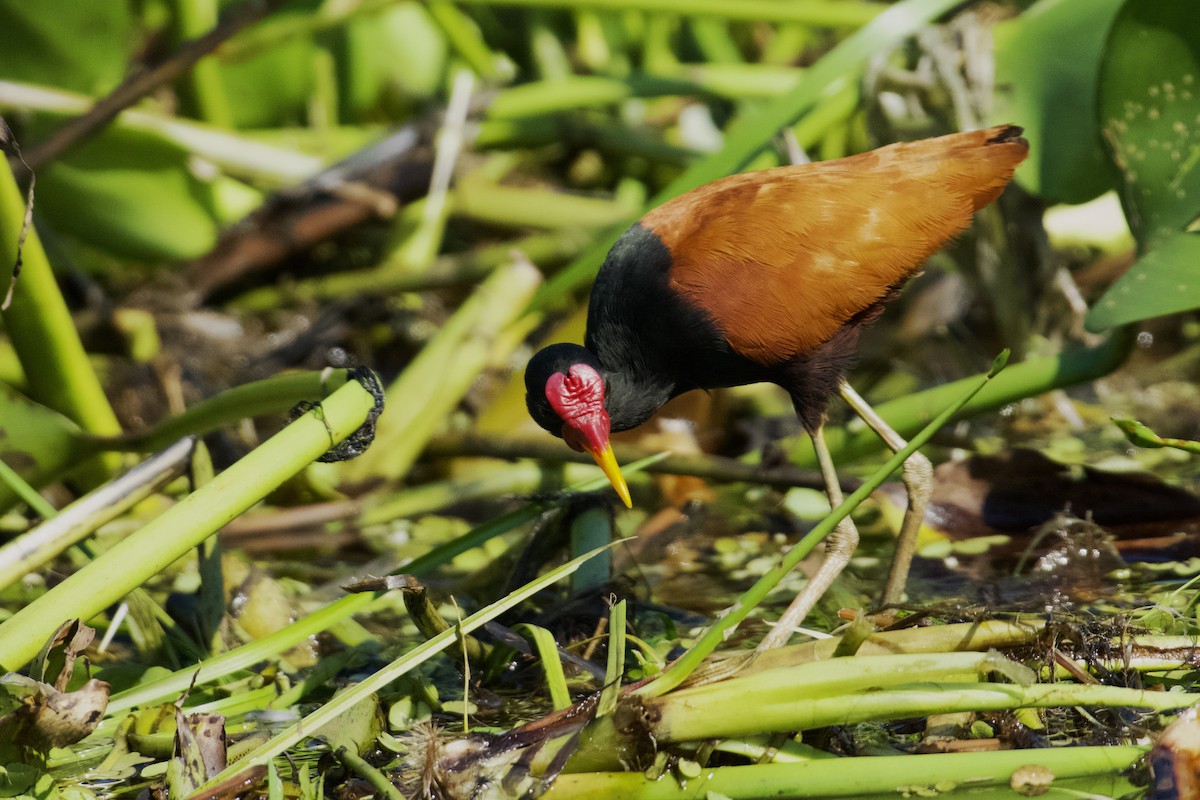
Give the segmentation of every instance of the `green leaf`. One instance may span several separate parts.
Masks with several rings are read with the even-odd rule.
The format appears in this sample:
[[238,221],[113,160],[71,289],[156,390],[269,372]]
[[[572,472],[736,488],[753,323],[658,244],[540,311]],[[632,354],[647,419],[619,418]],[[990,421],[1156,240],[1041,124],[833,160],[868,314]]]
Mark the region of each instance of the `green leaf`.
[[[1143,253],[1185,229],[1200,213],[1200,31],[1195,0],[1128,0],[1112,26],[1101,70],[1099,90],[1100,125],[1111,156],[1122,174],[1121,199],[1131,228]],[[1174,299],[1162,297],[1172,309],[1180,306]]]
[[53,226],[112,253],[145,260],[184,259],[201,255],[215,244],[219,218],[212,183],[197,177],[189,167],[190,154],[152,132],[113,126],[45,169],[38,177],[37,209]]
[[347,113],[356,117],[383,109],[397,111],[430,98],[438,91],[444,79],[448,55],[446,40],[423,4],[413,2],[403,2],[369,15],[356,16],[345,29],[345,56],[346,72],[342,82],[342,92]]
[[1164,240],[1143,256],[1123,275],[1116,281],[1086,315],[1085,322],[1088,330],[1094,331],[1164,315],[1185,311],[1200,307],[1200,270],[1196,269],[1200,261],[1200,233],[1178,233]]
[[[319,49],[311,37],[296,37],[258,53],[254,57],[220,65],[219,74],[236,127],[243,129],[300,125],[306,121],[309,101],[314,89]],[[289,19],[304,19],[306,12],[295,10],[272,14],[271,22],[286,24]]]
[[1025,13],[996,27],[996,109],[991,119],[995,124],[1010,123],[1021,124],[1030,143],[1030,156],[1017,172],[1018,182],[1050,203],[1082,204],[1110,189],[1114,182],[1097,130],[1095,100],[1100,61],[1108,30],[1124,0],[1041,0]]
[[378,696],[373,693],[354,703],[323,728],[317,737],[327,743],[332,750],[336,751],[343,748],[354,754],[363,754],[369,751],[380,729],[381,719]]
[[30,2],[26,0],[0,0],[0,73],[5,79],[54,86],[96,95],[108,92],[124,77],[127,70],[127,54],[134,42],[134,29],[128,1],[122,0],[55,0],[51,2]]
[[[26,481],[36,487],[42,485],[81,461],[88,449],[85,439],[77,425],[62,415],[36,403],[4,384],[0,383],[0,458]],[[11,487],[0,483],[0,509],[6,508],[16,499]]]
[[569,690],[555,640],[551,632],[542,627],[527,623],[520,623],[513,628],[534,646],[542,665],[554,710],[566,709],[571,703]]

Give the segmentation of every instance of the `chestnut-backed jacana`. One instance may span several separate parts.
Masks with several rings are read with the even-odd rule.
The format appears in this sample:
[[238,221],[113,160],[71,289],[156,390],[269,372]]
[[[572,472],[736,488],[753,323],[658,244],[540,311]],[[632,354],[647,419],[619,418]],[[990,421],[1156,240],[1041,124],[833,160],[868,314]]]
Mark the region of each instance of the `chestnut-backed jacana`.
[[[585,345],[554,344],[535,354],[525,373],[529,413],[544,428],[594,457],[627,506],[631,499],[609,444],[609,433],[639,426],[672,397],[687,391],[771,381],[789,392],[802,426],[811,434],[832,504],[843,499],[822,433],[827,401],[836,391],[896,450],[905,445],[844,382],[861,328],[879,316],[883,306],[941,245],[967,227],[973,214],[1000,195],[1029,149],[1017,126],[1003,126],[890,146],[837,160],[751,172],[721,179],[679,196],[646,215],[618,240],[603,263],[591,295]],[[902,593],[933,476],[929,461],[918,453],[905,463],[909,500],[883,602],[896,602]],[[769,637],[768,645],[784,642],[848,562],[858,539],[849,519],[829,538],[824,562]]]

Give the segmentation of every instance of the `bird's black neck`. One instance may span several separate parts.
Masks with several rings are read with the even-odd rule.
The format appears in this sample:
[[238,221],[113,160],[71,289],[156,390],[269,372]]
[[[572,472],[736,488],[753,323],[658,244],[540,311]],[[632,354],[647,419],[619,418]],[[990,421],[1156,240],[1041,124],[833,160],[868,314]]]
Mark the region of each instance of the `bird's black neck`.
[[622,366],[612,369],[601,354],[600,359],[605,368],[605,375],[608,385],[606,408],[610,416],[611,428],[614,432],[626,430],[639,426],[646,421],[664,404],[676,394],[673,382],[661,375],[635,370]]

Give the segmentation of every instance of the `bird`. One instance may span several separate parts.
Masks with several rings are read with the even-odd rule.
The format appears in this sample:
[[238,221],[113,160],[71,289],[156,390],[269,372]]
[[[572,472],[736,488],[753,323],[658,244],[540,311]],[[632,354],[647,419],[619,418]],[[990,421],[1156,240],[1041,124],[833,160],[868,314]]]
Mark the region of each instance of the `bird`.
[[[632,225],[611,248],[599,270],[590,297],[584,344],[560,343],[543,348],[530,359],[525,374],[527,409],[541,427],[594,458],[626,506],[633,506],[609,440],[610,434],[640,426],[670,399],[687,391],[773,382],[788,392],[800,423],[812,438],[832,506],[842,501],[837,475],[822,433],[830,398],[839,394],[895,451],[906,445],[846,382],[861,330],[879,317],[885,305],[942,245],[968,228],[974,214],[1001,195],[1029,151],[1020,126],[1003,125],[886,146],[840,159],[747,172],[719,179],[669,200]],[[885,603],[898,601],[903,592],[918,529],[932,488],[932,466],[918,451],[904,465],[909,502],[883,598]],[[783,644],[848,562],[859,538],[849,518],[827,539],[825,560],[763,644]]]

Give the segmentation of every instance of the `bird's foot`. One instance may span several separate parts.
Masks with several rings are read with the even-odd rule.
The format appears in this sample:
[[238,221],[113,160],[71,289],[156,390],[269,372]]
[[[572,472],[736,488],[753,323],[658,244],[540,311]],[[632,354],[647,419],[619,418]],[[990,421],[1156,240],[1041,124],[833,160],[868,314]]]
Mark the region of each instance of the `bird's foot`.
[[859,535],[853,522],[846,517],[829,536],[825,558],[816,572],[757,647],[755,651],[760,652],[784,645],[809,614],[847,565],[858,543]]

